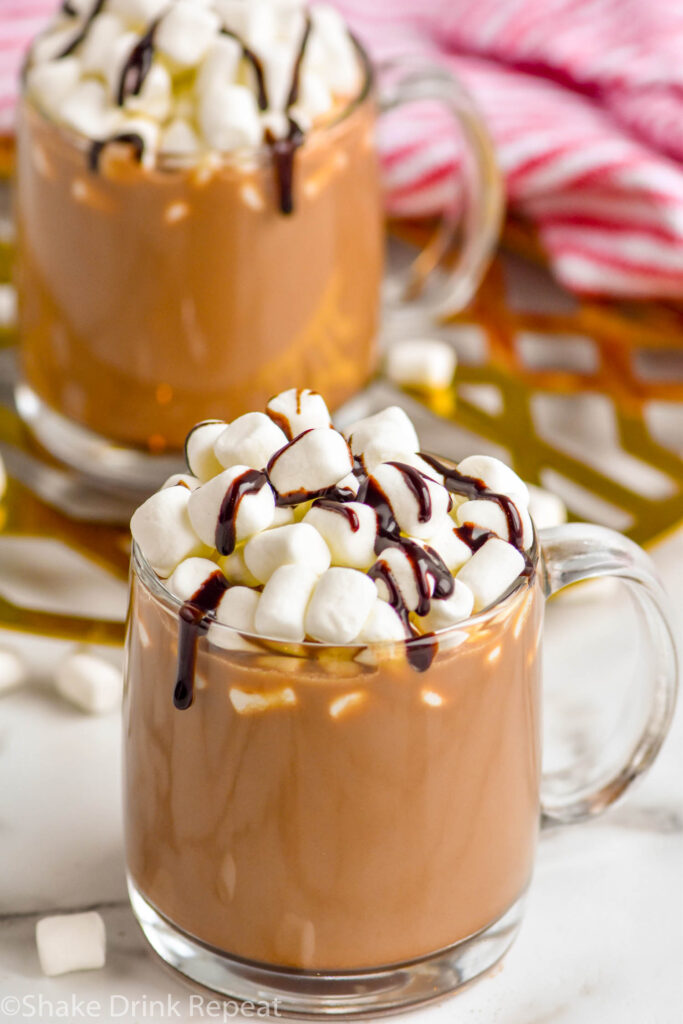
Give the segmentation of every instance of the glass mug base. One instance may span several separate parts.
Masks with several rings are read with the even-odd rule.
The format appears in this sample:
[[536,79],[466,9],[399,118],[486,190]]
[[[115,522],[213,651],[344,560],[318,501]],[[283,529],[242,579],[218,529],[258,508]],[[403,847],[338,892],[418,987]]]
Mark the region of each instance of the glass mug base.
[[128,876],[128,892],[133,912],[149,944],[165,963],[199,986],[238,1002],[268,1003],[270,1014],[306,1018],[357,1018],[402,1012],[445,997],[485,973],[503,957],[515,940],[523,915],[525,893],[499,918],[477,933],[431,955],[412,961],[359,971],[310,971],[275,967],[234,957],[201,943],[169,922],[145,898]]

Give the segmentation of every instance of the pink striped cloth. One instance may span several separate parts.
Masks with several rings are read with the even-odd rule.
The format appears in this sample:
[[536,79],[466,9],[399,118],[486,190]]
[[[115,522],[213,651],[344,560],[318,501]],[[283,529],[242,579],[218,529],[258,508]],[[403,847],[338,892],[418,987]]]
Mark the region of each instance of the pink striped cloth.
[[[377,61],[406,52],[421,54],[452,69],[473,94],[493,136],[511,207],[534,222],[557,277],[571,290],[587,294],[639,297],[683,297],[683,4],[676,0],[334,0]],[[454,200],[452,171],[459,161],[457,145],[442,113],[405,110],[380,136],[390,213],[406,216],[433,214]],[[55,0],[0,0],[0,133],[11,129],[18,68],[25,45],[55,6]]]

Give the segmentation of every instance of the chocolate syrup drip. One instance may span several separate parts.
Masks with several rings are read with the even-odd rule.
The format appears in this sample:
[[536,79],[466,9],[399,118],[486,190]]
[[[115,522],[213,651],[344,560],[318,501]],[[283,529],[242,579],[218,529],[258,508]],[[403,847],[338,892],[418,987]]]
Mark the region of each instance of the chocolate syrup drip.
[[220,508],[215,535],[215,545],[220,555],[228,555],[233,552],[236,542],[236,521],[242,499],[247,495],[256,493],[268,482],[266,472],[250,469],[232,481],[226,492]]
[[471,500],[482,497],[497,503],[505,515],[508,529],[508,541],[525,555],[523,539],[523,527],[520,515],[516,505],[508,496],[494,492],[488,488],[482,480],[464,475],[457,470],[446,465],[439,460],[425,453],[420,453],[421,458],[443,475],[446,486],[450,492],[464,496]]
[[95,173],[99,170],[99,165],[102,153],[107,146],[114,143],[124,143],[130,145],[133,150],[134,159],[140,164],[144,152],[145,144],[143,138],[138,133],[130,132],[117,134],[106,139],[93,141],[90,147],[88,155],[88,166],[91,171]]
[[310,15],[307,14],[305,18],[305,25],[298,52],[295,60],[290,88],[288,95],[285,109],[288,110],[297,103],[299,96],[301,69],[303,60],[310,36],[312,25]]
[[185,710],[190,707],[193,701],[197,646],[198,637],[207,632],[215,611],[224,593],[228,588],[227,580],[218,570],[207,579],[190,599],[182,605],[179,616],[179,627],[177,673],[173,699],[175,708]]
[[399,462],[393,461],[388,464],[400,471],[418,503],[418,521],[422,523],[430,522],[432,513],[432,505],[430,492],[425,477],[415,468],[409,465]]
[[360,522],[358,514],[355,509],[349,508],[347,504],[328,498],[319,498],[314,501],[313,506],[327,510],[340,515],[346,518],[353,533],[357,533],[360,527]]
[[61,13],[67,16],[72,17],[76,17],[78,13],[77,9],[73,7],[72,3],[68,0],[64,0],[61,6]]
[[[95,4],[86,18],[81,28],[64,50],[57,55],[57,59],[61,59],[71,55],[75,50],[84,40],[94,19],[100,12],[104,6],[105,0],[96,0]],[[74,15],[78,13],[69,6],[68,11],[65,6],[65,14]]]
[[466,524],[453,530],[456,536],[468,546],[473,554],[480,549],[488,539],[496,536],[492,531],[470,524]]
[[293,192],[294,164],[296,152],[304,140],[304,135],[300,127],[289,114],[290,108],[296,104],[299,95],[301,68],[311,31],[311,19],[307,13],[305,21],[305,26],[293,68],[292,78],[285,106],[289,127],[287,137],[278,139],[269,130],[266,134],[266,141],[272,154],[279,200],[279,207],[282,214],[287,215],[293,213]]
[[117,104],[122,107],[127,97],[139,95],[145,80],[151,68],[154,54],[154,38],[160,19],[156,19],[133,48],[122,69],[117,92]]
[[258,56],[237,33],[223,26],[220,31],[221,34],[233,39],[237,42],[241,49],[243,58],[251,65],[256,79],[257,89],[257,103],[260,110],[264,111],[268,109],[269,104],[265,78],[264,66],[261,60]]

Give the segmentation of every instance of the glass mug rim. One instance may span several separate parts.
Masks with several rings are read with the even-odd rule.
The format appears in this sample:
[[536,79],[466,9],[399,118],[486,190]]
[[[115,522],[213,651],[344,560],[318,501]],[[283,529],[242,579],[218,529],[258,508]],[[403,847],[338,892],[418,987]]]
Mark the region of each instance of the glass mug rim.
[[[174,153],[157,153],[154,164],[143,168],[147,171],[190,171],[201,168],[208,160],[220,161],[219,166],[240,168],[247,164],[256,162],[260,166],[272,163],[273,157],[271,148],[265,142],[255,146],[245,146],[231,150],[208,149],[197,157]],[[375,73],[373,64],[366,50],[355,35],[349,33],[359,59],[362,81],[357,91],[332,118],[312,127],[304,135],[303,146],[316,142],[345,122],[374,95]],[[49,126],[63,139],[80,151],[86,151],[97,140],[73,128],[60,124],[48,115],[27,92],[24,79],[20,102],[41,119],[42,123]]]
[[[452,640],[462,631],[481,626],[500,616],[504,618],[514,605],[523,591],[530,591],[535,586],[537,574],[542,570],[541,550],[535,526],[532,545],[527,551],[532,567],[531,574],[520,574],[510,587],[496,602],[485,609],[444,629],[405,640],[392,640],[340,643],[322,643],[315,641],[291,641],[249,632],[212,620],[210,629],[227,638],[224,646],[219,643],[215,645],[217,650],[230,649],[228,638],[238,638],[275,645],[278,653],[302,657],[316,658],[322,652],[345,651],[361,648],[376,652],[391,652],[400,644],[408,642],[413,650],[436,642],[443,642],[447,650]],[[131,574],[136,576],[151,595],[162,602],[167,610],[178,616],[185,602],[171,592],[160,577],[155,572],[134,540],[131,549]]]

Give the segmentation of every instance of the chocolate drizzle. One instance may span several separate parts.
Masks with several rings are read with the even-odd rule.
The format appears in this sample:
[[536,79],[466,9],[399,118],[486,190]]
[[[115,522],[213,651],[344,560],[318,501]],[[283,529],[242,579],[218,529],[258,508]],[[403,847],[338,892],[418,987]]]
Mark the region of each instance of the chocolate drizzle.
[[180,710],[187,710],[193,702],[197,646],[198,637],[207,632],[215,611],[223,595],[228,588],[227,581],[219,569],[208,577],[192,597],[182,605],[179,616],[179,628],[177,672],[173,698],[174,706]]
[[360,529],[360,522],[358,514],[355,509],[350,508],[348,504],[329,498],[319,498],[314,501],[313,506],[333,512],[346,518],[352,532],[355,533]]
[[269,103],[265,79],[265,73],[262,61],[258,56],[245,42],[238,34],[228,28],[222,27],[219,33],[235,40],[241,48],[242,56],[251,66],[255,76],[257,88],[257,103],[259,108],[262,112],[268,109]]
[[[58,54],[56,59],[61,59],[71,55],[84,40],[94,19],[100,12],[104,6],[105,0],[96,0],[91,10],[85,19],[83,24],[69,44]],[[63,6],[64,13],[74,17],[77,13],[70,5],[66,4]]]
[[247,495],[257,493],[268,481],[266,473],[262,471],[250,469],[234,479],[227,489],[220,508],[215,535],[215,545],[220,555],[229,555],[234,551],[236,540],[236,521],[242,499]]
[[102,153],[106,147],[111,144],[118,143],[126,144],[132,146],[134,158],[137,163],[141,162],[144,152],[145,144],[142,136],[134,132],[126,132],[114,135],[106,139],[93,141],[90,147],[88,155],[88,166],[91,171],[95,173],[99,170],[99,165]]
[[160,19],[155,19],[145,33],[133,48],[122,69],[117,92],[117,104],[122,107],[127,97],[139,95],[146,78],[151,68],[154,54],[154,38]]

